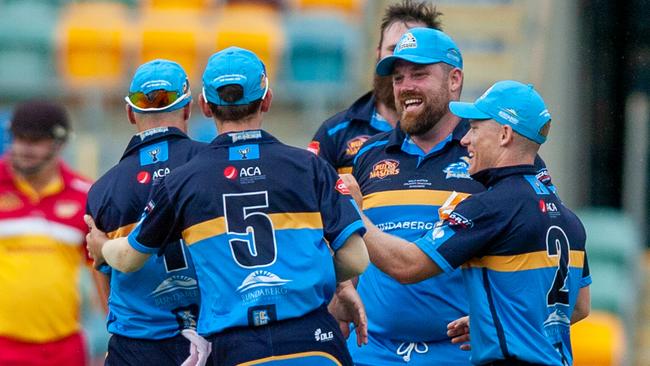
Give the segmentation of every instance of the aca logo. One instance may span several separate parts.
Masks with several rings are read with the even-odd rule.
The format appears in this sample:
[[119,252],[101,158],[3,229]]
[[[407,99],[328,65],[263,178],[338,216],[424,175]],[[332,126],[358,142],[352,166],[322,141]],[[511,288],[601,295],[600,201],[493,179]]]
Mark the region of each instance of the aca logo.
[[239,175],[238,170],[233,166],[229,166],[224,169],[223,173],[226,178],[232,180],[236,179]]
[[373,165],[373,168],[368,178],[377,178],[382,179],[388,176],[393,175],[398,175],[400,171],[399,166],[400,162],[392,159],[385,159]]
[[347,156],[355,156],[358,152],[364,142],[368,140],[369,136],[365,135],[355,137],[347,142],[346,153]]
[[311,141],[306,149],[313,153],[317,155],[319,154],[320,148],[320,142],[316,141]]
[[145,171],[140,171],[137,175],[136,180],[137,178],[138,183],[143,184],[148,184],[151,180],[151,175],[149,172]]

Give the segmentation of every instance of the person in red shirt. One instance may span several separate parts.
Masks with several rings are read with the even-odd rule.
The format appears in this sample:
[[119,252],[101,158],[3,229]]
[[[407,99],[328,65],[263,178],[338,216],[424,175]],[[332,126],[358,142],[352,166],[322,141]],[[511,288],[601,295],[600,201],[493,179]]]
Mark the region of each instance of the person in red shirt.
[[30,101],[17,106],[11,118],[10,131],[14,139],[0,162],[0,294],[0,365],[64,365],[81,366],[86,364],[86,350],[81,331],[79,311],[80,300],[79,287],[79,271],[87,259],[83,241],[88,228],[82,219],[90,182],[66,166],[59,157],[70,134],[70,126],[66,112],[60,105],[44,101]]

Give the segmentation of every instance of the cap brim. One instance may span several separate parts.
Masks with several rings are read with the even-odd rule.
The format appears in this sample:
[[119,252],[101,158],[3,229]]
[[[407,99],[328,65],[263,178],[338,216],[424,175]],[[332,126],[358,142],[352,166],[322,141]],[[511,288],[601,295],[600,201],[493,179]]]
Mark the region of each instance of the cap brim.
[[491,119],[491,116],[481,111],[476,107],[474,103],[458,102],[450,102],[449,107],[450,111],[455,115],[461,118],[470,119]]
[[376,69],[376,73],[381,76],[390,76],[393,72],[394,63],[398,60],[403,60],[414,63],[419,64],[432,64],[442,62],[441,60],[433,58],[414,55],[394,55],[388,56],[384,58],[377,64]]

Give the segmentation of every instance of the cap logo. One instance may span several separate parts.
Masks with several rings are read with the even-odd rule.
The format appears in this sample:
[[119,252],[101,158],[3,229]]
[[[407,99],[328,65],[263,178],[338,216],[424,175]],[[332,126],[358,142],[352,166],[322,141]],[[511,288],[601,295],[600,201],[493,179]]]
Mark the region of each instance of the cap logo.
[[404,34],[400,40],[400,41],[396,47],[394,52],[396,53],[404,49],[415,48],[417,48],[417,40],[413,35],[413,34],[409,32],[405,34]]
[[214,79],[213,78],[213,82],[221,83],[234,82],[238,82],[247,80],[247,76],[240,74],[226,74],[228,75],[223,75],[219,76]]
[[171,86],[170,82],[166,80],[151,80],[144,83],[139,87],[142,89],[154,89],[152,90],[160,89]]
[[446,56],[450,59],[456,62],[460,62],[461,60],[461,58],[457,50],[452,48],[448,50]]
[[545,109],[541,112],[540,112],[539,116],[546,118],[550,118],[550,114],[547,109]]
[[497,113],[500,117],[504,119],[510,123],[515,125],[519,123],[519,119],[515,116],[517,116],[517,112],[511,109],[507,109],[505,110],[501,110]]

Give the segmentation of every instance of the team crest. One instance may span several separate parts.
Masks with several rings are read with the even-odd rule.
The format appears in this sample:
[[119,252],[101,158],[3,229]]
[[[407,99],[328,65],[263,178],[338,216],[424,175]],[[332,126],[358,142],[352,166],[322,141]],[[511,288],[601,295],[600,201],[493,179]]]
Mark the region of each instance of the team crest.
[[415,48],[417,48],[417,41],[416,39],[411,32],[407,32],[409,33],[404,34],[400,40],[394,51],[396,53],[404,49]]
[[373,165],[373,168],[368,178],[377,178],[382,179],[388,176],[393,175],[398,175],[400,171],[399,168],[399,161],[394,160],[390,159],[385,159]]
[[369,137],[368,135],[363,135],[355,137],[347,142],[346,153],[347,156],[355,156],[365,141],[367,141]]
[[454,178],[471,179],[468,171],[469,167],[469,157],[465,156],[461,157],[459,162],[452,163],[442,170],[446,174],[445,178],[447,179]]

